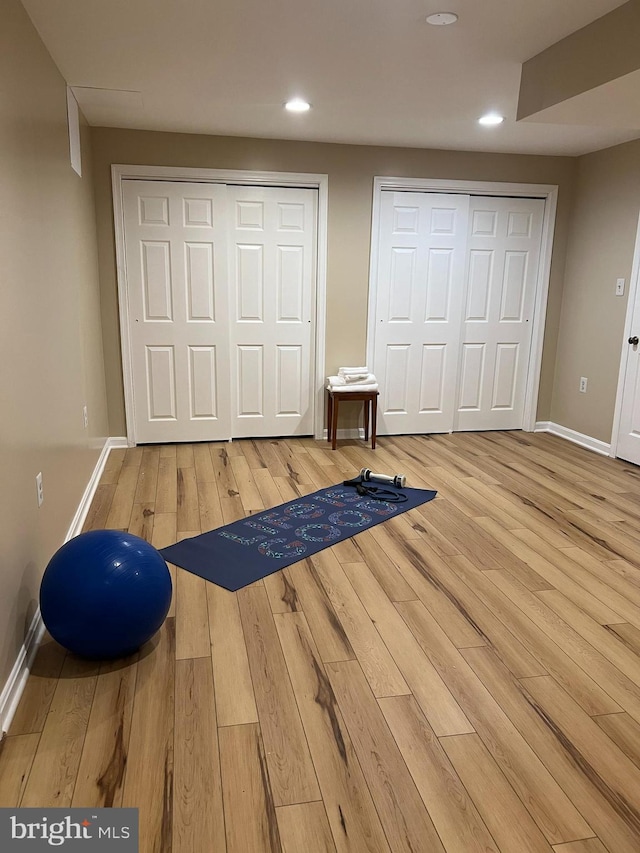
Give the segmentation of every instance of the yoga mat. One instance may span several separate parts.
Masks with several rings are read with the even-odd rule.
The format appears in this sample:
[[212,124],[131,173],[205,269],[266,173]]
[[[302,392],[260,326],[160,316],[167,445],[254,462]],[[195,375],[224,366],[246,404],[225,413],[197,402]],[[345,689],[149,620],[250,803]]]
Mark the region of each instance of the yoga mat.
[[159,550],[164,559],[229,590],[234,591],[380,523],[431,500],[437,495],[435,491],[409,488],[399,489],[384,485],[385,489],[408,498],[405,502],[397,503],[360,496],[352,486],[336,485],[289,502]]

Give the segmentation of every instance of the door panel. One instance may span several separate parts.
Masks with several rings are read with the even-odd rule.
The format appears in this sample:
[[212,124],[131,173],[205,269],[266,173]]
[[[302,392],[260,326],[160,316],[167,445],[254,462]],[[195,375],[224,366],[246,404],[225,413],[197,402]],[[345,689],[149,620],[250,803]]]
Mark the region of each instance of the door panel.
[[170,346],[146,346],[147,386],[148,391],[147,402],[148,421],[176,420],[175,354],[174,347]]
[[632,310],[631,323],[629,331],[630,336],[626,345],[626,362],[623,379],[621,408],[616,448],[616,456],[640,466],[640,346],[636,343],[632,343],[640,333],[640,286],[635,281],[635,298]]
[[186,258],[187,322],[200,321],[215,322],[215,301],[213,271],[213,257],[214,247],[212,243],[198,242],[187,242],[185,246]]
[[277,246],[277,305],[276,316],[277,322],[283,322],[302,323],[305,287],[305,267],[304,248],[300,246]]
[[478,249],[470,252],[468,281],[465,320],[488,321],[488,311],[490,288],[493,272],[493,267],[494,251],[489,249],[482,250]]
[[302,390],[305,384],[305,378],[302,374],[304,359],[303,349],[301,345],[278,345],[276,351],[277,356],[276,365],[276,415],[302,415]]
[[462,365],[460,383],[460,396],[459,411],[475,411],[480,408],[482,393],[482,383],[484,374],[485,354],[485,348],[483,344],[462,343]]
[[[616,452],[616,456],[640,466],[640,371],[638,367],[638,345],[629,348],[623,391],[623,396],[621,412],[619,434]],[[637,306],[634,312],[633,335],[640,326],[640,317]]]
[[493,384],[492,410],[505,409],[513,410],[517,390],[516,383],[518,372],[518,364],[519,344],[507,344],[497,343],[496,362]]
[[409,407],[408,400],[408,366],[410,361],[411,349],[410,344],[387,344],[385,353],[386,357],[384,373],[386,391],[385,396],[385,413],[407,415]]
[[237,384],[238,392],[238,418],[257,417],[262,417],[264,413],[264,367],[263,346],[247,345],[238,345],[236,351],[238,378]]
[[437,413],[442,412],[444,391],[444,381],[446,361],[444,344],[423,344],[422,351],[422,360],[420,382],[420,388],[419,409],[420,413]]
[[158,241],[141,241],[142,261],[144,317],[145,322],[162,321],[172,321],[172,285],[170,255],[170,242]]
[[233,187],[228,188],[230,211],[229,283],[232,312],[229,332],[233,375],[231,431],[234,437],[301,435],[313,433],[312,382],[315,273],[316,190],[286,188]]
[[467,294],[462,333],[463,353],[459,402],[453,428],[457,430],[495,430],[518,429],[522,426],[544,208],[544,200],[537,199],[471,197],[470,204],[467,276],[463,285]]
[[374,361],[373,368],[380,384],[379,432],[383,434],[445,432],[451,430],[455,401],[451,393],[456,381],[462,299],[459,282],[463,280],[469,197],[407,192],[382,192]]
[[216,360],[216,346],[189,346],[189,386],[191,393],[190,415],[192,419],[205,418],[216,418],[218,414],[217,393],[218,395]]
[[217,440],[230,438],[228,309],[225,282],[227,274],[225,208],[225,187],[215,185],[146,181],[125,181],[123,187],[131,353],[134,393],[134,412],[136,439],[138,443]]

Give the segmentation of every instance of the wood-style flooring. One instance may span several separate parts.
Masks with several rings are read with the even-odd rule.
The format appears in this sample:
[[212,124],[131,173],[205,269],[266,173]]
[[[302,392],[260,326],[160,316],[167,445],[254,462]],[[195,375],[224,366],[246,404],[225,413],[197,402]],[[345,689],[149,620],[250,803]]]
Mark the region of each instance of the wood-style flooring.
[[359,442],[342,442],[336,452],[310,439],[142,447],[112,451],[85,526],[127,529],[160,547],[354,476],[361,467],[407,474],[409,485],[438,489],[437,498],[233,594],[173,566],[174,598],[168,619],[155,639],[130,659],[98,665],[68,655],[48,637],[41,647],[0,757],[0,806],[134,806],[139,808],[143,853],[384,853],[639,853],[640,837],[640,468],[589,452],[548,434],[491,433],[382,438],[375,452]]

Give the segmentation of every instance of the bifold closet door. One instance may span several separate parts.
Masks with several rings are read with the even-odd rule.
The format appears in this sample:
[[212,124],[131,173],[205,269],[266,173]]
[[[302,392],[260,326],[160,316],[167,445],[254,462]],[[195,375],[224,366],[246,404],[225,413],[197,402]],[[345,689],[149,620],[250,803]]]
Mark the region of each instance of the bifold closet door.
[[544,200],[428,193],[383,191],[381,199],[375,322],[374,370],[380,381],[380,434],[451,432],[455,430],[497,430],[522,428],[544,210]]
[[127,300],[136,439],[137,443],[211,441],[233,437],[302,435],[313,434],[313,357],[315,317],[317,190],[308,189],[240,186],[172,181],[126,181],[123,188],[127,277]]
[[374,371],[380,383],[379,432],[385,434],[447,432],[452,428],[455,405],[455,390],[460,343],[463,296],[461,283],[464,279],[468,222],[469,197],[464,195],[383,191],[380,214],[380,233],[376,300]]
[[131,368],[136,441],[140,443],[193,441],[226,439],[230,437],[229,329],[228,325],[225,187],[211,184],[150,181],[125,181],[123,187],[131,365],[124,365],[124,370]]

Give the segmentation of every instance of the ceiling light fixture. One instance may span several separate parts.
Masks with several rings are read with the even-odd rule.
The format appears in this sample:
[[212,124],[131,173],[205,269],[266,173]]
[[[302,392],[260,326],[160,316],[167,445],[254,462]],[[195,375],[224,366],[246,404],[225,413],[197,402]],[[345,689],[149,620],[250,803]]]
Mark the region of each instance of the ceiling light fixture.
[[426,22],[434,26],[444,26],[452,24],[458,21],[458,16],[456,14],[448,12],[438,12],[430,15],[426,17]]
[[288,111],[295,112],[305,112],[309,110],[311,105],[307,102],[299,98],[295,98],[285,103],[285,107]]
[[504,117],[496,113],[487,113],[478,119],[478,121],[481,125],[488,126],[495,126],[500,124],[504,121]]

